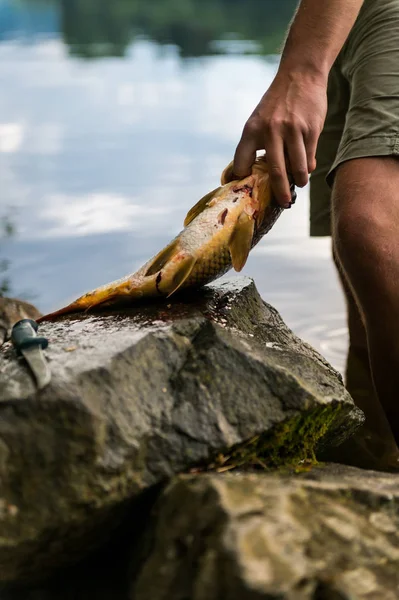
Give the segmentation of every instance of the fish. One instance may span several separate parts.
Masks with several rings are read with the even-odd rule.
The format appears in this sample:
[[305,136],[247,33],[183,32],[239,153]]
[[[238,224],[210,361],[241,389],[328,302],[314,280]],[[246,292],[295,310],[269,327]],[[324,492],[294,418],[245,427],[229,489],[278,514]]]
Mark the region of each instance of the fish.
[[107,307],[120,303],[132,302],[153,298],[169,298],[181,290],[192,288],[199,288],[222,276],[233,267],[237,273],[244,268],[250,251],[273,226],[284,209],[275,201],[272,191],[266,157],[262,155],[257,157],[248,176],[238,180],[234,175],[232,161],[224,170],[221,176],[221,185],[207,194],[192,207],[184,221],[184,229],[163,249],[146,263],[136,272],[85,294],[67,306],[39,318],[38,322],[55,319],[65,314],[83,311],[89,311],[102,305]]

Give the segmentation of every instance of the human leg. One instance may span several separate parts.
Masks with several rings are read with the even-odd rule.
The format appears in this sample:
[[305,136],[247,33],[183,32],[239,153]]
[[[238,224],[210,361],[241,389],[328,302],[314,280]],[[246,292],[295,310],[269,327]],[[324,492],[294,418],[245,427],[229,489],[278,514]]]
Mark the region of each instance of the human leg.
[[349,345],[346,365],[345,380],[346,386],[357,406],[364,412],[366,419],[364,424],[351,439],[338,448],[333,459],[343,461],[360,467],[386,470],[399,470],[399,451],[383,409],[374,389],[370,365],[366,330],[359,310],[352,291],[338,259],[337,253],[334,248],[333,254],[346,302],[349,339]]
[[[366,422],[352,438],[333,451],[329,459],[367,468],[384,468],[385,461],[382,457],[395,454],[396,446],[384,413],[377,399],[372,382],[369,360],[366,333],[355,300],[344,275],[335,251],[332,253],[346,301],[349,342],[346,365],[345,384],[357,406],[365,412]],[[317,166],[310,179],[310,235],[314,237],[331,236],[331,187],[327,184],[326,177],[335,160],[343,134],[350,98],[350,89],[348,80],[342,75],[342,54],[337,60],[330,74],[328,88],[328,109],[326,121],[317,148]]]
[[[341,140],[327,179],[333,186],[333,234],[335,250],[344,273],[344,282],[356,300],[366,332],[372,376],[377,393],[397,441],[399,440],[399,407],[395,399],[396,380],[399,376],[399,348],[395,339],[398,320],[399,300],[399,256],[395,237],[399,232],[399,137],[398,132],[399,112],[399,49],[397,42],[399,34],[399,2],[391,0],[365,0],[364,6],[340,56],[340,74],[348,84],[349,98]],[[353,343],[353,351],[349,358],[361,355],[365,366],[365,352]],[[371,410],[366,408],[373,426],[378,425],[375,411],[378,404]],[[355,332],[357,324],[351,322]]]
[[373,379],[377,394],[392,429],[395,440],[399,443],[399,246],[398,242],[399,228],[399,159],[387,157],[363,158],[348,161],[339,166],[336,175],[333,194],[333,233],[334,245],[341,265],[359,306],[366,331]]
[[[355,403],[365,413],[366,419],[365,424],[356,432],[354,436],[332,452],[329,459],[360,467],[384,470],[397,469],[399,452],[386,417],[374,389],[369,361],[366,331],[354,297],[339,261],[335,250],[333,250],[333,256],[346,302],[349,339],[345,376],[345,384]],[[344,126],[346,107],[345,103],[346,93],[339,80],[339,76],[336,72],[330,82],[331,88],[328,119],[319,144],[317,154],[317,170],[312,174],[310,188],[311,212],[311,236],[330,236],[331,202],[331,189],[327,184],[325,178],[335,159]]]

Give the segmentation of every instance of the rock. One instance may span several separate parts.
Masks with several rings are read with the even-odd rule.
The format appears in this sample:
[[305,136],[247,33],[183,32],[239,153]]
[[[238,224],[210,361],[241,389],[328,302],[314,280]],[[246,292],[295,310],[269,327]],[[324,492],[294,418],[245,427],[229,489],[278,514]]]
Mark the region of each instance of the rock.
[[33,305],[24,301],[17,299],[4,297],[0,297],[0,347],[10,335],[12,327],[16,322],[22,319],[27,318],[35,320],[39,318],[41,314]]
[[[130,527],[129,516],[106,543],[106,544],[93,552],[86,558],[77,563],[64,568],[57,569],[51,577],[34,583],[18,583],[0,585],[0,600],[128,600],[129,578],[129,564],[131,556],[131,540],[142,537],[148,526],[148,521],[143,519],[138,529],[136,524]],[[141,495],[139,501],[142,506],[134,502],[129,511],[133,518],[137,511],[142,511],[142,515],[146,514],[159,494],[159,489],[155,489]]]
[[296,476],[291,473],[180,476],[167,487],[156,505],[152,534],[147,538],[149,556],[136,574],[131,589],[131,600],[327,600],[397,600],[399,585],[399,476],[330,464]]
[[[49,575],[55,568],[78,560],[103,542],[126,515],[131,500],[148,488],[192,467],[227,469],[237,465],[273,466],[312,459],[315,445],[327,447],[350,436],[363,419],[344,388],[339,375],[315,351],[298,339],[285,325],[274,308],[264,304],[250,279],[238,279],[180,299],[172,304],[161,303],[132,308],[124,312],[75,315],[40,327],[39,333],[48,337],[51,343],[46,353],[53,374],[50,385],[38,393],[23,360],[18,360],[10,344],[5,344],[0,351],[0,581],[31,581]],[[140,523],[146,516],[142,510],[129,516]]]

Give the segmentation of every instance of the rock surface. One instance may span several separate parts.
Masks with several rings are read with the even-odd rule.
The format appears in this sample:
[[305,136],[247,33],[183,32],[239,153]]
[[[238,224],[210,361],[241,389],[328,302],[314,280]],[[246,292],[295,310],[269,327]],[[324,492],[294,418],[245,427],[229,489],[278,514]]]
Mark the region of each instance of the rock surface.
[[[354,406],[337,373],[317,353],[293,335],[273,308],[263,303],[250,279],[238,279],[233,283],[221,284],[171,305],[157,304],[119,314],[79,315],[41,326],[40,333],[51,340],[47,355],[53,375],[50,385],[37,394],[31,375],[8,343],[0,351],[0,581],[29,580],[45,576],[58,566],[72,562],[103,542],[126,514],[128,502],[149,487],[180,472],[206,464],[226,468],[239,464],[272,465],[311,458],[316,444],[330,445],[348,437],[362,421],[361,413]],[[136,520],[145,518],[141,510]]]
[[181,476],[171,483],[160,497],[155,510],[155,519],[152,534],[148,534],[149,557],[136,575],[131,590],[130,600],[396,600],[399,596],[399,477],[337,465],[327,465],[299,475],[275,473],[271,474],[239,474]]
[[12,298],[0,297],[0,347],[10,335],[12,327],[16,322],[22,319],[27,318],[37,320],[42,314],[31,304],[21,300]]

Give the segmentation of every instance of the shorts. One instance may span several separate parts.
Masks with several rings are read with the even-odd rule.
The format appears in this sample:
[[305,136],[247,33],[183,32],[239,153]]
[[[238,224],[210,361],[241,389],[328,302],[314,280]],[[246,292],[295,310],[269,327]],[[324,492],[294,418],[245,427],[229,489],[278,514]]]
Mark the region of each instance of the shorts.
[[355,24],[330,73],[328,84],[328,109],[325,124],[319,140],[316,157],[317,167],[310,179],[310,236],[331,236],[331,190],[336,169],[343,162],[356,158],[382,156],[399,156],[399,0],[365,0]]

